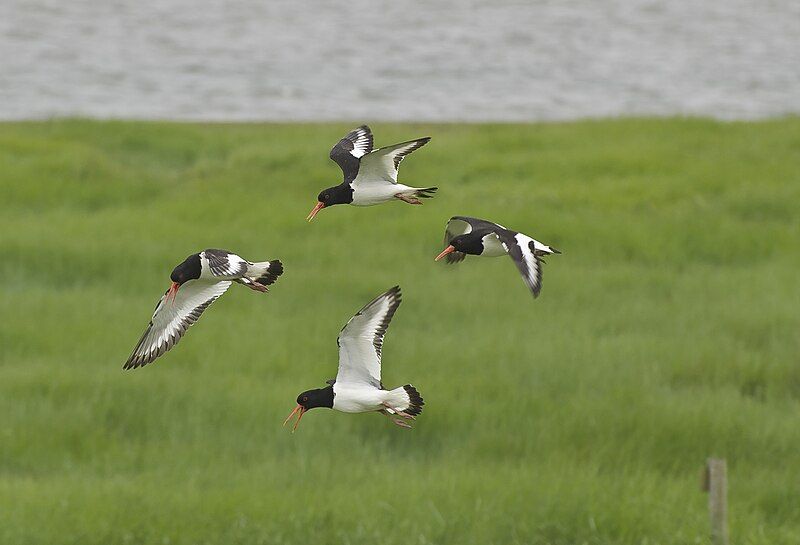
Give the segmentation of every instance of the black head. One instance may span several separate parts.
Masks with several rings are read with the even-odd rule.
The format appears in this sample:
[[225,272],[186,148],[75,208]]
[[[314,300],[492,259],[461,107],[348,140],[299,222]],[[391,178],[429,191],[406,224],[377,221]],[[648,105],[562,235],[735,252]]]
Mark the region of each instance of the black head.
[[200,254],[196,253],[189,256],[180,264],[174,268],[170,277],[173,282],[180,285],[190,280],[197,279],[201,276],[201,267]]
[[300,394],[297,398],[298,405],[302,406],[306,411],[315,408],[323,407],[326,408],[332,408],[334,395],[332,386],[328,386],[324,388],[308,390]]
[[320,407],[329,408],[333,407],[334,394],[332,385],[319,389],[314,389],[303,392],[297,397],[297,405],[284,422],[284,427],[294,415],[300,413],[293,427],[293,431],[296,430],[304,413],[311,409]]
[[350,204],[353,200],[353,189],[348,186],[338,185],[326,189],[320,192],[318,196],[318,202],[323,203],[325,207],[340,204]]
[[474,233],[469,233],[467,234],[459,235],[450,240],[450,245],[454,247],[456,251],[473,255],[480,255],[483,251],[484,248],[481,235]]
[[323,208],[339,204],[348,204],[353,202],[353,189],[348,185],[342,185],[334,186],[326,189],[320,192],[317,198],[318,202],[309,214],[307,218],[308,221],[312,220],[319,211]]

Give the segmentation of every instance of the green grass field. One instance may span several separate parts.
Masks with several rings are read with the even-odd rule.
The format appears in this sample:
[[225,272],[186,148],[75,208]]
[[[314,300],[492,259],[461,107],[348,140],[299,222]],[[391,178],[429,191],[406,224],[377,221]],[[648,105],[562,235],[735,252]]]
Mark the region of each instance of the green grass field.
[[[326,156],[331,145],[354,124],[226,125],[68,121],[0,125],[0,250],[3,282],[0,317],[0,544],[398,544],[679,544],[708,542],[707,497],[698,488],[706,456],[728,459],[730,528],[733,544],[798,544],[800,535],[800,119],[752,123],[634,119],[539,125],[373,125],[378,146],[429,134],[434,140],[402,164],[401,182],[441,188],[436,198],[417,208],[400,203],[369,208],[337,207],[322,211],[311,225],[303,221],[320,189],[340,182],[340,171]],[[398,283],[405,294],[384,345],[384,383],[392,387],[411,381],[426,399],[425,411],[413,431],[398,429],[382,416],[311,411],[294,435],[280,426],[300,391],[322,385],[337,372],[336,335],[345,321],[369,299]],[[227,248],[253,260],[281,258],[287,271],[266,297],[237,286],[211,308],[175,349],[143,370],[121,371],[176,263],[206,246]],[[522,231],[564,251],[546,261],[542,296],[533,301],[510,259],[472,259],[454,268],[435,262],[446,220],[455,213],[486,217]]]

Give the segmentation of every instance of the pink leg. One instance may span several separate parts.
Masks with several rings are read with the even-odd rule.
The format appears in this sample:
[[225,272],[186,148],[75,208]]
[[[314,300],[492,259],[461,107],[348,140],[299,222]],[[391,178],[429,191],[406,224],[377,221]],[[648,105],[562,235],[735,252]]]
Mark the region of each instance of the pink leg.
[[246,286],[251,289],[259,292],[264,293],[269,291],[267,287],[261,284],[247,278],[236,280],[239,283]]
[[388,415],[395,414],[406,419],[415,420],[415,416],[400,410],[392,407],[384,402],[383,404],[389,411],[382,410],[383,413]]
[[[412,426],[407,423],[399,418],[397,418],[388,410],[379,410],[379,412],[389,417],[390,421],[396,425],[400,427],[408,429],[412,429]],[[395,410],[390,408],[392,412]],[[384,405],[388,407],[385,403]]]
[[410,204],[419,205],[424,204],[420,200],[414,197],[400,194],[396,195],[395,196],[395,197],[405,202]]

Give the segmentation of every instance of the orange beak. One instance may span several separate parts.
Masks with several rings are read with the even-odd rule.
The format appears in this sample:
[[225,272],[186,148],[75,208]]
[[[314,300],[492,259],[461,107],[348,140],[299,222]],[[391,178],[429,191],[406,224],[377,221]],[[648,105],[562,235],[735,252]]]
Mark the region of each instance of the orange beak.
[[167,300],[171,299],[174,304],[174,302],[175,298],[180,287],[180,284],[176,282],[172,282],[172,283],[167,293]]
[[284,426],[290,421],[293,416],[299,412],[299,415],[292,429],[292,434],[296,430],[302,417],[306,410],[303,406],[298,404],[284,421],[283,426]]
[[450,245],[436,257],[435,260],[436,261],[440,260],[443,257],[455,251],[455,250],[454,246]]
[[314,219],[314,218],[321,209],[325,207],[325,204],[321,202],[318,202],[308,215],[306,219],[309,222]]

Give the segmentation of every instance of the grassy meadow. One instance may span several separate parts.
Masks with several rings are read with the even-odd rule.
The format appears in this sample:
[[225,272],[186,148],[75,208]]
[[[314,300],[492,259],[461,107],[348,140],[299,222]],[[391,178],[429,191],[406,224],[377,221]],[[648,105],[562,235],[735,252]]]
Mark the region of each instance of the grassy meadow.
[[[322,211],[311,225],[303,221],[320,190],[341,181],[327,150],[356,123],[224,125],[67,121],[0,124],[0,267],[0,544],[312,544],[316,545],[659,544],[708,543],[708,517],[699,475],[708,455],[728,459],[731,543],[777,545],[800,541],[800,119],[735,124],[691,119],[629,120],[524,125],[372,125],[378,146],[429,134],[434,140],[402,163],[401,182],[441,188],[424,206],[333,207]],[[280,426],[299,393],[336,375],[338,329],[368,300],[397,283],[405,295],[384,343],[384,383],[391,388],[411,381],[426,399],[425,410],[413,431],[399,429],[380,415],[349,415],[318,409],[305,416],[296,434]],[[177,262],[206,247],[228,248],[251,260],[281,258],[286,272],[265,297],[234,285],[171,352],[141,370],[122,370]],[[455,213],[490,218],[563,250],[547,260],[541,297],[532,299],[511,260],[470,258],[457,267],[435,262],[446,220]]]

